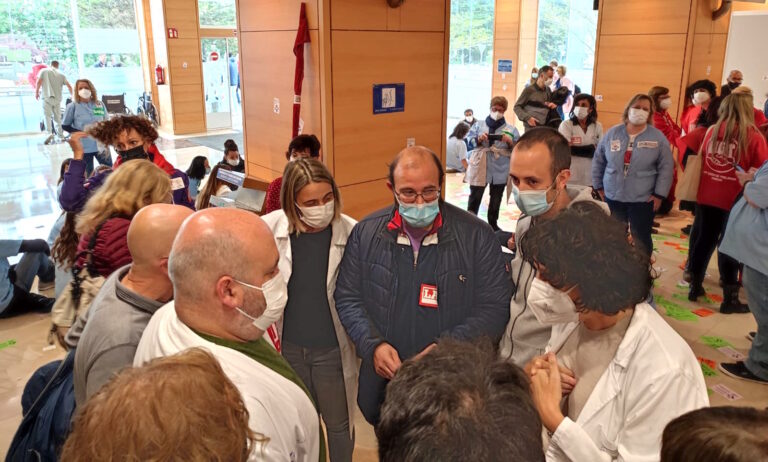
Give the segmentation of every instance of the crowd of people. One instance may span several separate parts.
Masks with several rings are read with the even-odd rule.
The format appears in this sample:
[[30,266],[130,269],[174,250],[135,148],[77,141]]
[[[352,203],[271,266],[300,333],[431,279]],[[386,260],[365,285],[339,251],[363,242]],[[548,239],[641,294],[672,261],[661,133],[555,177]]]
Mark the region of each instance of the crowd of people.
[[[386,173],[393,204],[358,221],[344,214],[342,196],[314,135],[304,134],[289,141],[283,175],[268,185],[263,216],[242,209],[211,207],[211,197],[230,194],[235,188],[219,171],[243,172],[244,161],[235,142],[228,139],[220,163],[196,156],[185,173],[167,162],[155,143],[159,135],[147,120],[137,117],[98,117],[93,84],[81,79],[64,121],[74,156],[62,164],[58,199],[64,211],[52,233],[52,244],[42,240],[0,241],[0,311],[4,317],[31,310],[52,313],[51,337],[68,350],[65,359],[36,370],[21,399],[25,416],[8,453],[11,458],[34,450],[46,460],[233,460],[352,461],[357,408],[375,429],[381,461],[475,460],[580,461],[658,460],[750,461],[768,457],[768,410],[710,407],[702,370],[690,347],[653,307],[652,232],[675,187],[699,180],[684,195],[694,212],[688,267],[691,301],[701,296],[704,271],[716,247],[723,288],[722,314],[752,311],[758,324],[748,359],[719,366],[734,377],[768,385],[768,146],[739,73],[729,75],[728,94],[717,96],[712,81],[692,84],[680,130],[669,114],[670,90],[659,86],[629,99],[619,124],[603,131],[594,96],[578,93],[564,66],[541,66],[512,109],[525,126],[523,135],[505,118],[510,102],[495,96],[483,121],[468,110],[448,141],[448,168],[465,171],[470,190],[468,212],[442,200],[447,175],[440,157],[427,147],[413,145],[394,155]],[[499,241],[499,208],[506,189],[522,213],[514,232]],[[40,285],[62,284],[54,300],[29,293],[36,276]],[[487,225],[476,217],[487,185],[491,196]],[[739,301],[740,273],[749,305]],[[21,261],[12,267],[6,259],[21,252]],[[686,168],[677,179],[675,162]]]

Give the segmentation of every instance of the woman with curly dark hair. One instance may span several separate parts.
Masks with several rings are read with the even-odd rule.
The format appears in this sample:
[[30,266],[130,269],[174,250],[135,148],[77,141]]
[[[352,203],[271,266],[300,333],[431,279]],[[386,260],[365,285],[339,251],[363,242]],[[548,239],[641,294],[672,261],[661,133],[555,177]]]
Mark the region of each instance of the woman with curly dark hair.
[[653,280],[647,254],[627,241],[624,226],[607,215],[595,204],[583,202],[575,204],[552,219],[538,224],[527,232],[519,244],[527,261],[539,271],[531,287],[528,304],[541,323],[554,324],[547,354],[533,359],[525,368],[531,380],[532,393],[543,424],[552,435],[547,451],[547,461],[596,461],[658,459],[662,430],[668,421],[686,412],[708,405],[708,396],[700,367],[690,347],[645,300],[652,286]]
[[114,170],[125,162],[136,159],[147,159],[163,170],[172,178],[173,203],[194,208],[188,192],[189,179],[186,174],[167,162],[154,144],[159,135],[150,122],[146,118],[135,116],[121,116],[88,127],[85,132],[78,132],[71,135],[69,142],[74,155],[68,170],[64,175],[64,180],[59,200],[60,204],[64,210],[74,212],[82,210],[89,196],[104,183],[111,170],[92,176],[86,180],[83,174],[85,170],[83,159],[84,153],[81,139],[89,136],[108,146],[114,147],[118,155],[114,163]]

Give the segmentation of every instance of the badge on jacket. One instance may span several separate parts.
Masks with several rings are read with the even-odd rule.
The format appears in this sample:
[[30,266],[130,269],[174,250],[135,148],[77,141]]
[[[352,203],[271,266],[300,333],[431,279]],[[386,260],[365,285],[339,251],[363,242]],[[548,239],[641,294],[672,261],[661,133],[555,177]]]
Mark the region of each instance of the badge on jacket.
[[658,141],[642,141],[638,143],[638,148],[658,148]]
[[621,147],[621,141],[619,140],[612,140],[610,146],[611,152],[616,152],[620,151]]
[[425,284],[422,284],[420,290],[420,296],[419,305],[423,307],[435,309],[439,308],[438,307],[437,290],[437,286]]

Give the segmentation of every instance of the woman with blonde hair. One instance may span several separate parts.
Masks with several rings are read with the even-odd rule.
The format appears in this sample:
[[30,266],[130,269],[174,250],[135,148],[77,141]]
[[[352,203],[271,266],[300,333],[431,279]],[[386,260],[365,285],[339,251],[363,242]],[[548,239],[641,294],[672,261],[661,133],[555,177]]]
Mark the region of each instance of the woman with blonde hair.
[[262,217],[273,232],[279,253],[279,273],[288,283],[288,301],[279,327],[283,355],[305,383],[316,403],[327,429],[330,459],[335,462],[351,461],[354,444],[354,413],[357,394],[357,361],[354,347],[339,320],[333,296],[338,270],[349,235],[356,222],[351,218],[341,213],[342,205],[338,188],[331,174],[322,163],[314,159],[299,159],[287,164],[282,178],[281,199],[282,208]]
[[[104,106],[98,99],[96,89],[89,79],[78,79],[75,84],[75,92],[73,101],[66,106],[62,127],[71,134],[85,131],[86,126],[106,120],[107,116]],[[100,165],[112,167],[112,160],[108,149],[104,149],[104,154],[100,154],[99,147],[94,138],[88,137],[82,139],[86,176],[90,176],[94,166],[94,159],[98,160]]]
[[220,170],[226,170],[231,171],[232,167],[227,164],[219,163],[213,167],[207,181],[202,190],[198,193],[195,206],[198,211],[210,207],[210,200],[211,196],[221,196],[232,192],[234,186],[228,182],[217,177]]
[[214,357],[204,349],[194,348],[176,355],[156,359],[139,368],[127,368],[118,374],[82,407],[75,418],[72,431],[62,449],[61,460],[73,462],[86,461],[149,460],[160,462],[183,460],[188,461],[221,461],[244,462],[251,456],[256,456],[268,439],[249,428],[249,413],[237,388],[227,377]]
[[654,215],[669,193],[674,173],[674,163],[669,142],[661,131],[653,127],[654,102],[647,94],[636,94],[625,107],[622,117],[622,123],[611,128],[602,139],[594,156],[592,168],[593,187],[608,204],[612,215],[629,227],[635,242],[643,246],[643,250],[650,258],[653,248],[651,236]]
[[[723,238],[730,211],[743,188],[735,173],[754,171],[768,159],[768,146],[765,139],[755,127],[752,100],[748,94],[731,94],[722,100],[718,111],[719,119],[707,132],[701,146],[701,173],[694,220],[690,248],[688,269],[691,273],[692,279],[688,298],[692,301],[705,294],[703,283],[705,272],[712,254]],[[721,314],[749,313],[748,306],[739,302],[738,261],[718,251],[718,266],[723,286],[723,301],[720,307]]]

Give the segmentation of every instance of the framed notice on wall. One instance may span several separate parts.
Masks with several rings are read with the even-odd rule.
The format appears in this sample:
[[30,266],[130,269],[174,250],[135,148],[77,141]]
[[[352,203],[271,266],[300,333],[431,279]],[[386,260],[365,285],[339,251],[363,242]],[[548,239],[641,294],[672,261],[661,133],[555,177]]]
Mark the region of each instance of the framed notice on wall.
[[510,73],[512,72],[513,62],[511,59],[499,59],[498,62],[497,67],[497,71],[503,73]]
[[397,112],[404,112],[405,100],[405,83],[397,83],[393,84],[373,84],[373,113],[377,114]]

